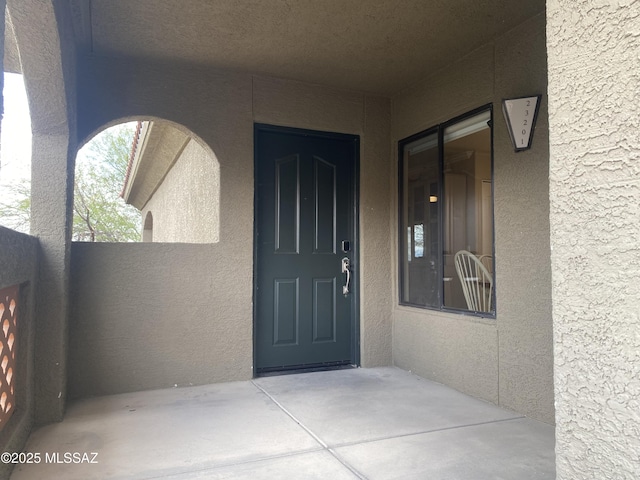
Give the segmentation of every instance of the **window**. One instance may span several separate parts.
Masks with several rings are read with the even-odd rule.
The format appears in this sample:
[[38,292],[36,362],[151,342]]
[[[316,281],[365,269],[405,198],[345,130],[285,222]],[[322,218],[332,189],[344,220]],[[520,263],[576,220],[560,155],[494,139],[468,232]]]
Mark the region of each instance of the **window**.
[[[427,308],[476,312],[485,315],[495,315],[493,280],[494,265],[492,163],[492,106],[487,106],[403,140],[399,142],[400,272],[400,303]],[[456,269],[456,256],[457,252],[459,265]]]

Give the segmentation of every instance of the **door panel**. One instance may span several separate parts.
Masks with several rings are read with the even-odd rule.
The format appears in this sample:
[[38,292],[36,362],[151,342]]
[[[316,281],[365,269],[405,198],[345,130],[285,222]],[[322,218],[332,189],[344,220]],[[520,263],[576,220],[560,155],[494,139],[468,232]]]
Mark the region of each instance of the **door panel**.
[[277,346],[284,345],[298,345],[299,315],[299,282],[296,277],[295,279],[274,279],[274,290],[273,345]]
[[294,254],[298,253],[299,232],[299,207],[300,203],[299,198],[300,181],[299,174],[299,157],[295,155],[275,160],[275,245],[276,243],[275,251],[278,253],[287,253]]
[[314,236],[314,253],[321,253],[334,254],[336,249],[336,167],[329,162],[317,157],[313,158],[314,169],[315,213]]
[[[356,222],[355,215],[355,171],[358,143],[357,137],[261,126],[256,126],[256,200],[255,359],[257,372],[325,365],[355,363],[355,284],[351,284],[351,293],[343,295],[345,275],[341,270],[341,259],[346,256],[354,263]],[[349,241],[351,251],[346,253],[341,250],[342,241]]]
[[335,342],[336,338],[335,334],[336,328],[336,278],[330,278],[320,279],[316,278],[313,281],[313,343],[328,342]]

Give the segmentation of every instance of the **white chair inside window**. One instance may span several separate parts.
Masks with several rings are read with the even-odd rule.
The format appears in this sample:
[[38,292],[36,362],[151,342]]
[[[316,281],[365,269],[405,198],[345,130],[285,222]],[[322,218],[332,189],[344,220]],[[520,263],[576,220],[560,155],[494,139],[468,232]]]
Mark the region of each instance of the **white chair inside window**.
[[463,293],[469,310],[480,312],[492,312],[493,288],[493,279],[491,273],[475,255],[465,250],[460,250],[455,254],[454,261],[457,273],[462,286]]
[[493,261],[494,263],[493,256],[491,255],[485,254],[478,257],[481,262],[487,269],[492,276],[493,274],[493,270],[494,266]]

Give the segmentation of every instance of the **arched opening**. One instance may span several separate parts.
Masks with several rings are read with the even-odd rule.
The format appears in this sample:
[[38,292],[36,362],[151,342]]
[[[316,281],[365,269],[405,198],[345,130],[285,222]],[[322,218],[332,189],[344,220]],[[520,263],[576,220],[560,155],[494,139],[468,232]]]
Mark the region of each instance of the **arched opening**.
[[23,233],[29,233],[30,227],[31,193],[31,147],[32,139],[30,114],[23,76],[16,73],[4,72],[4,86],[3,90],[4,106],[1,128],[0,175],[0,224],[4,226]]
[[137,210],[124,202],[120,195],[134,141],[136,122],[129,122],[110,127],[97,134],[79,150],[76,157],[75,172],[73,212],[73,240],[95,242],[132,242],[139,241],[141,237],[141,220]]
[[[95,135],[79,152],[76,163],[76,193],[74,203],[74,241],[126,241],[193,243],[217,243],[219,238],[219,208],[220,174],[219,162],[210,148],[192,132],[179,125],[160,119],[142,119],[112,126]],[[100,204],[96,211],[86,208],[91,201],[95,204],[108,197],[113,203],[113,208]],[[88,196],[78,185],[86,182],[88,177],[91,189]]]
[[143,228],[143,232],[142,241],[145,242],[153,242],[153,220],[152,211],[147,211],[146,215]]

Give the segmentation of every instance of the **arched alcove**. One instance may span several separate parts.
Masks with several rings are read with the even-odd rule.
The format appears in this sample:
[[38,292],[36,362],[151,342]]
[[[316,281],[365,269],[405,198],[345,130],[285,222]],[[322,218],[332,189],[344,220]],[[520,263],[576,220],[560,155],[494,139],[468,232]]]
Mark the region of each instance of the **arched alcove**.
[[[194,133],[182,126],[166,120],[155,118],[133,119],[127,118],[125,122],[114,122],[94,135],[78,153],[76,165],[76,178],[81,181],[86,175],[82,169],[98,172],[108,170],[111,160],[117,160],[121,173],[119,183],[114,177],[109,186],[112,198],[117,189],[120,204],[119,208],[124,212],[135,208],[139,231],[134,235],[122,235],[118,232],[108,232],[94,237],[96,241],[127,241],[197,243],[217,243],[219,239],[219,219],[220,169],[218,160],[212,150]],[[125,153],[121,147],[116,159],[109,149],[118,146],[122,147],[122,132],[130,129],[126,151],[126,167],[122,157]],[[83,198],[76,183],[76,211],[82,207]],[[77,234],[74,227],[74,240],[94,240]],[[87,166],[87,156],[94,163],[108,162],[100,166]],[[107,152],[103,159],[99,158],[96,145]],[[153,228],[147,229],[148,221]],[[101,196],[99,190],[94,196]],[[83,217],[93,218],[91,214]]]
[[5,71],[3,95],[4,101],[4,109],[2,120],[0,146],[0,225],[28,234],[30,229],[31,183],[31,148],[32,136],[28,102],[22,75]]
[[144,222],[143,228],[142,241],[145,242],[153,242],[153,217],[151,211],[147,211]]

